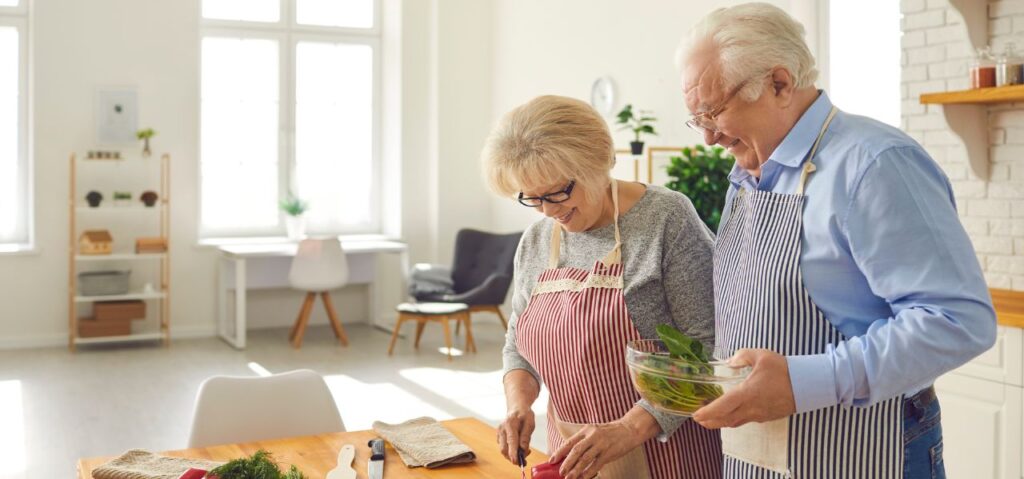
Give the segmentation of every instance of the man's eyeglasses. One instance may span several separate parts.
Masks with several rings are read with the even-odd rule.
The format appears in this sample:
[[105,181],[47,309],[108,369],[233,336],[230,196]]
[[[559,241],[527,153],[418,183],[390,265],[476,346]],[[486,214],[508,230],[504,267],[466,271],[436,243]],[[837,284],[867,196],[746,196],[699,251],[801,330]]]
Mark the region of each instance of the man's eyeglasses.
[[564,202],[570,199],[571,194],[575,185],[575,180],[572,180],[566,187],[566,188],[560,191],[539,196],[529,197],[520,192],[518,196],[518,202],[523,205],[529,207],[539,207],[545,202],[555,204]]
[[703,136],[709,135],[716,137],[719,133],[715,120],[724,111],[731,100],[746,86],[755,79],[760,78],[761,74],[747,79],[736,86],[718,106],[692,115],[691,119],[684,123],[689,127]]

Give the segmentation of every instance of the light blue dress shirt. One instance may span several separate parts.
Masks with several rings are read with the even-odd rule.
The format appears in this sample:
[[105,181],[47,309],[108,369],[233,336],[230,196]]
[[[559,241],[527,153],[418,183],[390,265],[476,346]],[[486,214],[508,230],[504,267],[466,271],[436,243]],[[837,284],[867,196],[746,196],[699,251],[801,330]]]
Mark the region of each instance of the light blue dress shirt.
[[[839,111],[823,138],[813,161],[817,167],[806,184],[800,265],[805,287],[828,321],[849,339],[819,355],[786,357],[798,413],[838,404],[865,406],[903,393],[911,394],[932,384],[937,377],[989,349],[995,342],[996,320],[989,293],[971,243],[958,218],[953,191],[944,173],[919,144],[898,129],[874,120]],[[734,167],[721,224],[728,222],[732,201],[738,188],[791,194],[796,191],[803,163],[833,105],[823,91],[762,166],[760,181],[741,168]]]

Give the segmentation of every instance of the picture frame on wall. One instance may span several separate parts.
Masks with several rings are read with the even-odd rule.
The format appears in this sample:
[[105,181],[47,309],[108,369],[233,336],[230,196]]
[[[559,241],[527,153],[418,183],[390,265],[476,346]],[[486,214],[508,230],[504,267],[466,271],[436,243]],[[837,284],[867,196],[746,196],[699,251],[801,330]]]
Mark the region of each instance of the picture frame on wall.
[[101,87],[96,90],[95,110],[96,138],[99,144],[124,144],[135,143],[138,120],[138,106],[136,89],[132,87]]

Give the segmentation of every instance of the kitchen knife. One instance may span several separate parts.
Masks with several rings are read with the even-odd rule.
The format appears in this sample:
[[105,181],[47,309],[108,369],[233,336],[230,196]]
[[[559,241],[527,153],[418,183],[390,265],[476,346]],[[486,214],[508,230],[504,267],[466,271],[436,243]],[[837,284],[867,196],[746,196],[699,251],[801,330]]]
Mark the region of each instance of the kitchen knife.
[[369,441],[368,445],[371,449],[371,456],[368,462],[368,475],[369,479],[382,479],[384,470],[385,448],[384,440],[378,438]]

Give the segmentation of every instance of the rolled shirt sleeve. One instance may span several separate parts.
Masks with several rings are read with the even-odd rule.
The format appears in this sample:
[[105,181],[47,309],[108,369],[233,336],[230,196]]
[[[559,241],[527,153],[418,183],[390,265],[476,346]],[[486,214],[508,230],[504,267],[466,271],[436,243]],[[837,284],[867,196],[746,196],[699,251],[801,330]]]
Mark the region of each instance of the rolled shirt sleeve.
[[832,235],[847,250],[873,293],[888,304],[892,315],[871,320],[864,334],[851,336],[819,355],[787,357],[788,366],[798,413],[838,404],[864,406],[929,386],[939,376],[967,362],[993,345],[997,328],[989,292],[972,245],[957,216],[952,191],[942,172],[920,147],[905,146],[886,149],[864,167],[853,187],[848,208],[838,216],[839,223]]

